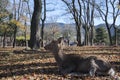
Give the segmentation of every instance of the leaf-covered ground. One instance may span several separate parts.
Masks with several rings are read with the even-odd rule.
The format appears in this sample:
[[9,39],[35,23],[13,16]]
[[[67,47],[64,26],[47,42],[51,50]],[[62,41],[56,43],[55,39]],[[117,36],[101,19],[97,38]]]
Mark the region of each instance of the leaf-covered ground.
[[[64,76],[59,73],[57,65],[52,54],[47,51],[46,51],[43,49],[42,49],[38,51],[25,50],[22,48],[14,48],[16,49],[8,48],[0,48],[0,80],[113,80],[108,76],[99,76],[95,77],[83,76],[76,76],[64,75]],[[75,54],[80,55],[89,56],[93,55],[104,59],[110,61],[113,66],[115,67],[117,74],[118,75],[120,75],[119,70],[120,72],[120,47],[68,47],[64,49],[64,52],[67,54]]]

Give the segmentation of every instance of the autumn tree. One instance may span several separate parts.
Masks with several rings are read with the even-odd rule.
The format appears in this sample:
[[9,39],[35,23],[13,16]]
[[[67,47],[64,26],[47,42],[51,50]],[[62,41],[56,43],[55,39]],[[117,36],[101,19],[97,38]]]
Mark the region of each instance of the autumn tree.
[[[13,19],[17,21],[21,20],[20,19],[20,14],[21,8],[22,0],[19,0],[18,3],[18,7],[15,5],[17,5],[15,0],[13,0],[13,11],[14,9],[13,14]],[[13,27],[15,27],[14,30],[14,37],[13,44],[13,48],[16,47],[16,37],[17,31],[18,29],[16,25]]]
[[28,26],[29,28],[28,23],[29,22],[31,21],[31,12],[29,4],[29,0],[23,0],[22,3],[21,7],[21,11],[22,13],[20,17],[20,21],[23,22],[24,26],[24,31],[23,29],[24,33],[25,41],[26,48],[28,48],[28,42],[29,34],[28,33],[29,29]]
[[42,4],[41,0],[34,0],[34,11],[32,16],[31,25],[31,31],[30,36],[29,47],[32,49],[38,49],[40,46],[40,36],[39,29],[39,25],[41,14],[42,8]]
[[0,26],[0,33],[2,37],[3,35],[3,42],[2,40],[3,44],[3,49],[6,45],[6,37],[10,36],[11,33],[10,32],[12,31],[9,25],[7,24],[9,23],[2,23]]
[[12,36],[14,32],[14,25],[13,27],[14,24],[10,22],[4,22],[0,24],[0,36],[4,36],[3,37],[2,43],[3,41],[3,46],[4,48],[7,44],[6,43],[7,37],[12,37]]
[[12,15],[8,10],[9,1],[7,0],[0,0],[0,33],[2,37],[3,35],[3,42],[2,40],[3,44],[3,47],[7,46],[6,45],[6,38],[9,34],[9,37],[11,33],[10,29],[11,29],[8,24],[12,17]]

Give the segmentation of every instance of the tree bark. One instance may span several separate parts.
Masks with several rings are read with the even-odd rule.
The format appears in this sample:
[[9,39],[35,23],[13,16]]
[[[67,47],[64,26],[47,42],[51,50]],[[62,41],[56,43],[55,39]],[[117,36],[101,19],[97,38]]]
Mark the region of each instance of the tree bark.
[[109,38],[110,46],[113,45],[111,32],[109,27],[107,27],[108,33]]
[[90,45],[93,46],[94,42],[94,28],[95,27],[91,26],[91,32],[90,41]]
[[29,47],[32,49],[36,49],[40,48],[40,36],[39,29],[39,25],[41,14],[42,8],[42,4],[41,0],[34,0],[34,11],[32,16],[31,25],[31,32],[30,36]]
[[117,40],[117,28],[115,26],[114,30],[115,28],[115,46],[117,46],[118,45]]
[[44,45],[43,43],[44,33],[44,26],[46,18],[46,0],[44,0],[44,9],[43,18],[41,18],[42,23],[41,32],[41,47],[45,46]]
[[5,48],[6,44],[6,29],[3,36],[3,48]]
[[92,0],[93,5],[91,5],[91,9],[90,20],[90,24],[89,22],[91,30],[90,39],[90,45],[93,46],[94,44],[94,19],[95,7],[95,0]]
[[14,37],[13,44],[13,48],[17,47],[16,46],[16,36],[17,30],[17,26],[15,24],[14,28],[15,26],[14,31]]
[[82,27],[78,26],[77,27],[77,43],[78,41],[77,46],[81,46],[82,45],[81,42],[81,30],[80,32],[81,29],[80,28]]
[[[15,7],[16,3],[15,0],[14,0],[14,4],[15,8],[14,17],[15,20],[19,21],[20,17],[20,12],[21,4],[22,0],[19,0],[18,11],[18,13],[16,10],[16,5]],[[17,47],[16,46],[16,39],[17,29],[18,29],[16,25],[15,26],[14,31],[14,35],[13,48]],[[16,11],[17,12],[17,20],[16,17]]]
[[[16,29],[15,28],[18,26],[14,26],[14,33],[13,38],[14,38],[13,41],[13,49],[15,47],[16,41],[16,36],[15,32],[16,34]],[[13,0],[14,4],[14,18],[16,21],[16,5],[15,7],[16,3],[15,0]]]
[[41,31],[41,47],[43,47],[43,43],[44,31],[44,20],[42,20],[42,24]]

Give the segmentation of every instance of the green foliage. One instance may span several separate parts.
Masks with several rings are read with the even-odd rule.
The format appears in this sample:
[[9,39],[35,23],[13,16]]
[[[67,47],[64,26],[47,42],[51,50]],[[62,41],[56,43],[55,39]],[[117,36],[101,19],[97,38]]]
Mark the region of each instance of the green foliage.
[[12,35],[14,30],[13,26],[10,25],[12,24],[7,23],[4,23],[0,24],[0,36],[3,36],[5,32],[7,36],[11,36]]
[[[117,29],[117,42],[119,46],[120,44],[120,29],[118,27]],[[116,35],[112,36],[112,40],[114,44],[115,42],[115,36]]]
[[[19,40],[25,40],[25,36],[17,36],[16,39]],[[30,38],[30,36],[28,35],[26,37],[28,41]]]
[[19,29],[24,30],[26,29],[26,26],[25,26],[19,21],[12,19],[11,21],[10,19],[10,24],[14,25],[12,26],[17,26]]
[[97,43],[107,43],[108,41],[108,37],[106,29],[104,27],[100,27],[96,29],[96,34],[95,38],[96,36],[95,41]]

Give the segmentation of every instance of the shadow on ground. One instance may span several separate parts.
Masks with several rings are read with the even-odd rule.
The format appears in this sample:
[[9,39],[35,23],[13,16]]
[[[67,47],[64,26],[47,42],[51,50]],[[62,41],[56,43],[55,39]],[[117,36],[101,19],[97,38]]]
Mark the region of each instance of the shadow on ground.
[[[11,54],[0,52],[0,60],[1,62],[10,63],[8,64],[0,63],[0,78],[6,77],[21,76],[28,74],[30,74],[34,73],[39,75],[46,74],[44,75],[49,75],[54,74],[56,76],[60,75],[61,76],[58,70],[57,64],[53,61],[54,62],[48,61],[47,60],[52,58],[53,60],[53,55],[47,51],[37,51],[31,50],[33,51],[29,50],[16,50],[16,51],[14,50],[12,54]],[[119,63],[116,59],[116,61],[112,61],[110,62],[118,73],[120,72],[120,61]],[[112,54],[114,53],[96,53],[98,54],[94,53],[85,53],[85,55],[105,55],[109,57],[109,55],[114,55]],[[120,54],[119,53],[115,53],[117,54],[114,54],[116,56],[120,56]],[[25,61],[30,63],[24,63],[26,64],[22,63]],[[15,62],[17,64],[11,64]],[[39,61],[39,60],[44,60],[40,62]],[[6,59],[9,58],[9,60]],[[84,80],[86,79],[81,79]],[[33,61],[34,60],[36,61]],[[30,61],[32,62],[29,62]]]
[[[0,78],[5,77],[19,76],[22,75],[34,73],[37,74],[43,74],[50,75],[48,74],[60,75],[59,71],[58,70],[57,64],[55,63],[32,63],[28,64],[22,64],[10,65],[6,65],[0,66],[0,71],[2,71],[0,74]],[[113,64],[116,69],[118,73],[120,69],[120,62],[111,62],[112,66]]]
[[0,78],[5,77],[9,77],[21,75],[34,73],[37,74],[50,74],[59,75],[58,68],[57,69],[57,64],[55,63],[31,63],[29,64],[23,64],[9,65],[0,66],[0,71],[2,71],[0,74]]

